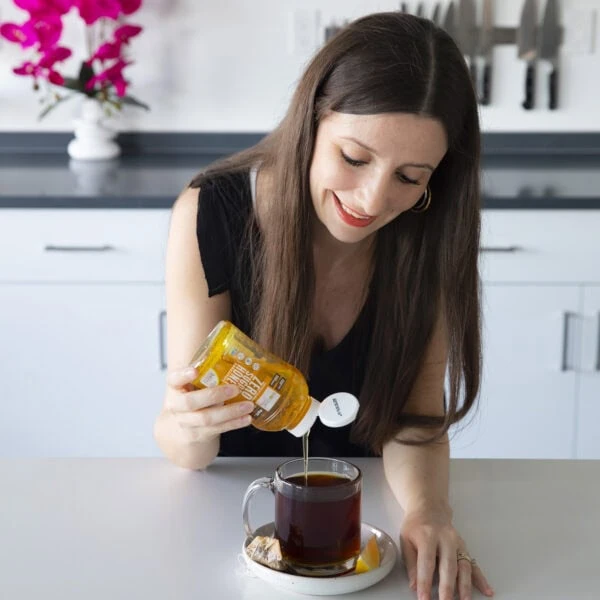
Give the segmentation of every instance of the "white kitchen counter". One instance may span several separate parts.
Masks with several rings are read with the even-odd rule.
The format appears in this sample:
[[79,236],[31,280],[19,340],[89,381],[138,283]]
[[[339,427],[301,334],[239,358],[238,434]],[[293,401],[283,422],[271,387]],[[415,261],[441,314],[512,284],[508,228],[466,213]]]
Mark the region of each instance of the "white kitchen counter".
[[[299,595],[280,591],[247,574],[238,557],[242,543],[241,500],[247,485],[258,476],[270,475],[280,459],[219,459],[205,473],[182,470],[161,459],[0,459],[0,598],[8,600],[134,600],[300,599]],[[452,461],[452,502],[455,512],[455,523],[484,570],[499,599],[596,599],[600,597],[600,461],[535,461],[459,460]],[[363,520],[386,530],[396,541],[402,514],[385,483],[380,459],[355,459],[363,471]],[[377,586],[345,597],[355,600],[412,598],[401,563]],[[255,498],[252,522],[257,525],[270,519],[273,502],[267,492]]]

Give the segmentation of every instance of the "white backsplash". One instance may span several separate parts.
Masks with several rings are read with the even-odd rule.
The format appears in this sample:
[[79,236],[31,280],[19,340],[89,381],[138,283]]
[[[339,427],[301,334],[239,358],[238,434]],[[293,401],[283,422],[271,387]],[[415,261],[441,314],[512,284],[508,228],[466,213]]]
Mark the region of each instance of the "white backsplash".
[[[319,11],[322,26],[340,17],[353,18],[373,11],[398,9],[400,2],[355,0],[285,0],[227,0],[199,2],[195,0],[145,0],[143,7],[130,21],[144,25],[145,31],[131,43],[131,57],[136,62],[124,72],[133,83],[129,92],[151,105],[150,113],[128,108],[118,120],[118,127],[124,130],[196,132],[201,131],[261,132],[270,130],[284,113],[295,84],[311,54],[292,49],[290,19],[294,10]],[[559,110],[547,110],[547,63],[538,63],[537,108],[531,111],[523,111],[524,64],[517,59],[515,46],[500,46],[495,49],[492,105],[480,108],[484,131],[600,131],[600,33],[595,29],[595,53],[562,53]],[[25,54],[13,44],[0,39],[0,131],[72,131],[72,120],[79,110],[77,100],[62,105],[42,121],[38,121],[39,97],[31,91],[31,81],[14,75],[11,69],[25,59]],[[496,0],[496,26],[512,27],[517,26],[522,0]],[[600,13],[600,0],[561,0],[564,12],[576,10]],[[0,20],[23,20],[24,13],[16,8],[10,0],[0,0]],[[83,47],[83,35],[78,20],[71,19],[67,26],[70,47]],[[434,1],[425,2],[427,15],[431,15]],[[69,63],[75,76],[76,60]],[[539,0],[540,15],[545,2]],[[414,8],[418,2],[413,0],[408,6]],[[75,52],[76,58],[83,58],[83,53]]]

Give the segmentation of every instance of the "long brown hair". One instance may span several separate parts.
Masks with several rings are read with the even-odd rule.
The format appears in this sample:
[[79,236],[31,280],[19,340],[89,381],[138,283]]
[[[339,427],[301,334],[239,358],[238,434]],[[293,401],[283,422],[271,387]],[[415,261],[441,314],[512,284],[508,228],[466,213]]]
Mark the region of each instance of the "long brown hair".
[[[475,402],[480,383],[480,336],[478,258],[480,223],[479,158],[480,136],[476,98],[464,60],[453,40],[430,21],[398,12],[373,14],[356,20],[344,28],[315,55],[303,74],[287,112],[280,125],[254,147],[221,161],[193,180],[193,187],[216,175],[245,170],[260,163],[273,173],[273,192],[268,204],[267,225],[262,227],[260,244],[250,248],[255,279],[255,309],[252,335],[267,348],[307,373],[314,340],[311,309],[314,290],[311,229],[312,203],[309,187],[309,173],[319,121],[330,111],[357,114],[410,113],[440,120],[447,134],[448,151],[430,179],[433,201],[426,213],[405,212],[378,231],[370,293],[376,298],[372,333],[364,381],[360,395],[361,410],[352,435],[377,452],[406,426],[429,427],[434,431],[426,443],[441,439],[451,425],[461,419]],[[407,414],[404,408],[422,363],[424,354],[438,316],[443,313],[448,337],[448,395],[444,417]]]

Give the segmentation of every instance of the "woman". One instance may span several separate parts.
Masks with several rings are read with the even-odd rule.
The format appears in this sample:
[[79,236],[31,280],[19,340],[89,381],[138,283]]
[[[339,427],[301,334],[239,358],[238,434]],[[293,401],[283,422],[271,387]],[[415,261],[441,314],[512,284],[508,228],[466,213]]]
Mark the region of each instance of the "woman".
[[[421,598],[429,598],[436,569],[441,600],[450,600],[456,587],[461,600],[471,597],[472,584],[488,595],[494,594],[453,526],[448,498],[449,426],[463,417],[474,403],[479,386],[480,348],[477,262],[479,239],[479,129],[476,99],[462,55],[449,36],[429,21],[400,13],[381,13],[356,20],[325,45],[307,67],[282,123],[256,146],[219,163],[194,179],[174,205],[167,254],[168,359],[172,366],[163,410],[156,423],[155,436],[164,453],[177,465],[200,470],[220,455],[301,455],[300,441],[287,433],[266,433],[249,426],[251,403],[222,404],[237,393],[227,385],[195,392],[189,385],[196,373],[184,366],[219,319],[230,319],[268,349],[299,367],[307,375],[312,395],[320,399],[335,391],[349,391],[360,397],[361,407],[355,426],[332,431],[316,424],[311,433],[311,455],[382,455],[387,480],[404,511],[401,544],[411,586]],[[448,398],[444,401],[444,380],[448,369]]]

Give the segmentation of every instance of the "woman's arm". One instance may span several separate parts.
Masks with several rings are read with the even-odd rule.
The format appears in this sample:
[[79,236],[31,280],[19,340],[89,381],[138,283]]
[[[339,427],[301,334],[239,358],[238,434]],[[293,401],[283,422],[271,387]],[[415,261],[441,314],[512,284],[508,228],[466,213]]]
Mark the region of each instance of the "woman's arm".
[[195,441],[190,435],[191,430],[182,428],[170,407],[181,403],[178,389],[185,387],[184,378],[178,371],[185,368],[201,343],[220,320],[230,318],[230,298],[227,292],[209,298],[207,284],[201,260],[196,231],[199,190],[188,188],[181,193],[173,208],[168,239],[166,260],[167,355],[170,374],[163,408],[155,423],[154,434],[158,446],[169,459],[180,466],[192,469],[200,469],[212,462],[219,450],[219,435],[214,435],[207,440]]
[[[419,600],[430,600],[435,570],[439,572],[439,600],[453,600],[455,588],[461,600],[471,599],[472,584],[489,597],[494,594],[479,567],[466,560],[459,560],[458,552],[467,552],[465,543],[452,524],[453,513],[449,503],[449,443],[447,434],[439,441],[419,446],[401,444],[394,440],[389,441],[383,448],[383,463],[387,482],[404,512],[400,538],[403,558],[408,574],[410,587],[417,592]],[[444,320],[441,316],[436,325],[406,407],[407,412],[421,415],[442,416],[444,412],[444,384],[447,360],[447,336]],[[414,427],[399,433],[398,440],[417,440],[431,438],[435,430]]]
[[[394,495],[405,513],[419,512],[433,510],[449,519],[453,517],[448,497],[449,479],[449,445],[447,435],[438,442],[422,446],[409,446],[391,442],[386,445],[383,450],[383,461],[386,478]],[[430,431],[425,432],[415,429],[405,432],[410,435],[412,440],[432,436]]]
[[[449,446],[447,435],[438,442],[422,446],[404,445],[392,440],[385,445],[383,451],[383,461],[387,480],[395,496],[405,512],[431,507],[444,511],[451,515],[448,499]],[[426,350],[422,365],[405,408],[407,413],[436,416],[444,416],[444,383],[447,360],[447,337],[444,320],[441,316],[436,324],[430,341]],[[398,439],[420,440],[429,438],[436,432],[431,429],[422,429],[414,427],[402,431]]]

